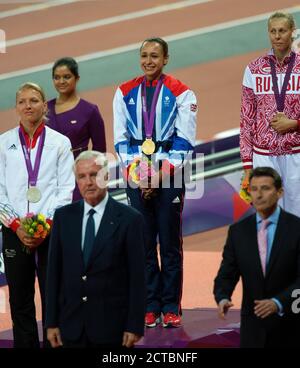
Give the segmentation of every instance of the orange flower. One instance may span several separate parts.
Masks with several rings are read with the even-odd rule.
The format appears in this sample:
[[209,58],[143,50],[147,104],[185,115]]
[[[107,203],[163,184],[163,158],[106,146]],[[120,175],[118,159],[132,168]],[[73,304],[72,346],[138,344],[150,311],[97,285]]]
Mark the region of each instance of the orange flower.
[[38,233],[42,233],[44,230],[44,228],[40,223],[37,227],[37,231]]
[[242,189],[246,189],[248,192],[249,184],[249,180],[247,179],[245,179],[243,180],[241,185]]
[[47,230],[44,230],[41,234],[41,238],[45,239],[48,233]]

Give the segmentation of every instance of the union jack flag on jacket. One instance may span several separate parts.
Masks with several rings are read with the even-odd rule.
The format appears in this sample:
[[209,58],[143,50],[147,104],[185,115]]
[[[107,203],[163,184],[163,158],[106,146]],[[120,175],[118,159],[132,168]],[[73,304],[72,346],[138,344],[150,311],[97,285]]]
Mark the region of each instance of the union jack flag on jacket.
[[[172,167],[178,167],[182,165],[187,155],[192,152],[195,144],[197,103],[195,94],[185,85],[170,75],[163,75],[163,84],[159,94],[156,109],[155,121],[153,131],[154,140],[158,148],[154,155],[156,161],[159,160],[166,162]],[[144,77],[140,76],[119,86],[115,94],[113,103],[114,117],[114,145],[123,166],[128,167],[134,160],[142,155],[141,145],[145,138],[145,130],[143,120],[141,94],[141,88]],[[158,82],[154,80],[153,85]]]

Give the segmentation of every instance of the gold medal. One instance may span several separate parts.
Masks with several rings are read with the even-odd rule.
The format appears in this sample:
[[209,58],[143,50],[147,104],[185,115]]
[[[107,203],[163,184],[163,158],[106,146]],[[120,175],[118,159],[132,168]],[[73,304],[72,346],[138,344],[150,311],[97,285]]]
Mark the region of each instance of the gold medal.
[[26,194],[27,200],[32,203],[36,203],[40,201],[42,195],[41,194],[40,190],[36,187],[29,187]]
[[152,138],[145,138],[147,139],[143,142],[142,146],[142,150],[144,154],[149,155],[153,154],[155,150],[155,144],[152,140]]

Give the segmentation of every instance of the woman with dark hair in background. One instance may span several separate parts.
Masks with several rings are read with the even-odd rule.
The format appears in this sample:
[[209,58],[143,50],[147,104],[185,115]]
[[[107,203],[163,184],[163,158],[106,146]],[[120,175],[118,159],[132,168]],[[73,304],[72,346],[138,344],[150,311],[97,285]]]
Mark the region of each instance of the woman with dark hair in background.
[[[64,57],[57,60],[52,67],[52,76],[54,86],[58,93],[58,97],[48,101],[48,125],[53,129],[65,135],[70,139],[72,146],[72,150],[75,158],[83,151],[87,150],[90,139],[92,144],[92,149],[102,152],[106,152],[106,144],[104,124],[102,117],[97,106],[79,97],[76,87],[80,78],[77,63],[72,57]],[[81,199],[77,184],[73,194],[73,201]]]

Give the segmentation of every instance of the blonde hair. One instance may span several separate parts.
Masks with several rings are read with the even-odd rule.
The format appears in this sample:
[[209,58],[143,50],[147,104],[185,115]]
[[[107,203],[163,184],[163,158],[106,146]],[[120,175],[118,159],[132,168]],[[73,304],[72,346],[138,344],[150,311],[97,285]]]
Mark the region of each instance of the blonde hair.
[[31,82],[27,82],[23,84],[22,84],[19,88],[16,93],[16,100],[17,100],[19,93],[25,90],[32,89],[39,93],[44,103],[45,101],[46,103],[46,97],[44,91],[38,84]]
[[295,21],[293,15],[289,13],[279,12],[275,12],[269,17],[268,22],[268,27],[270,26],[270,22],[275,19],[279,19],[281,18],[286,19],[289,25],[290,29],[294,30],[296,27]]

